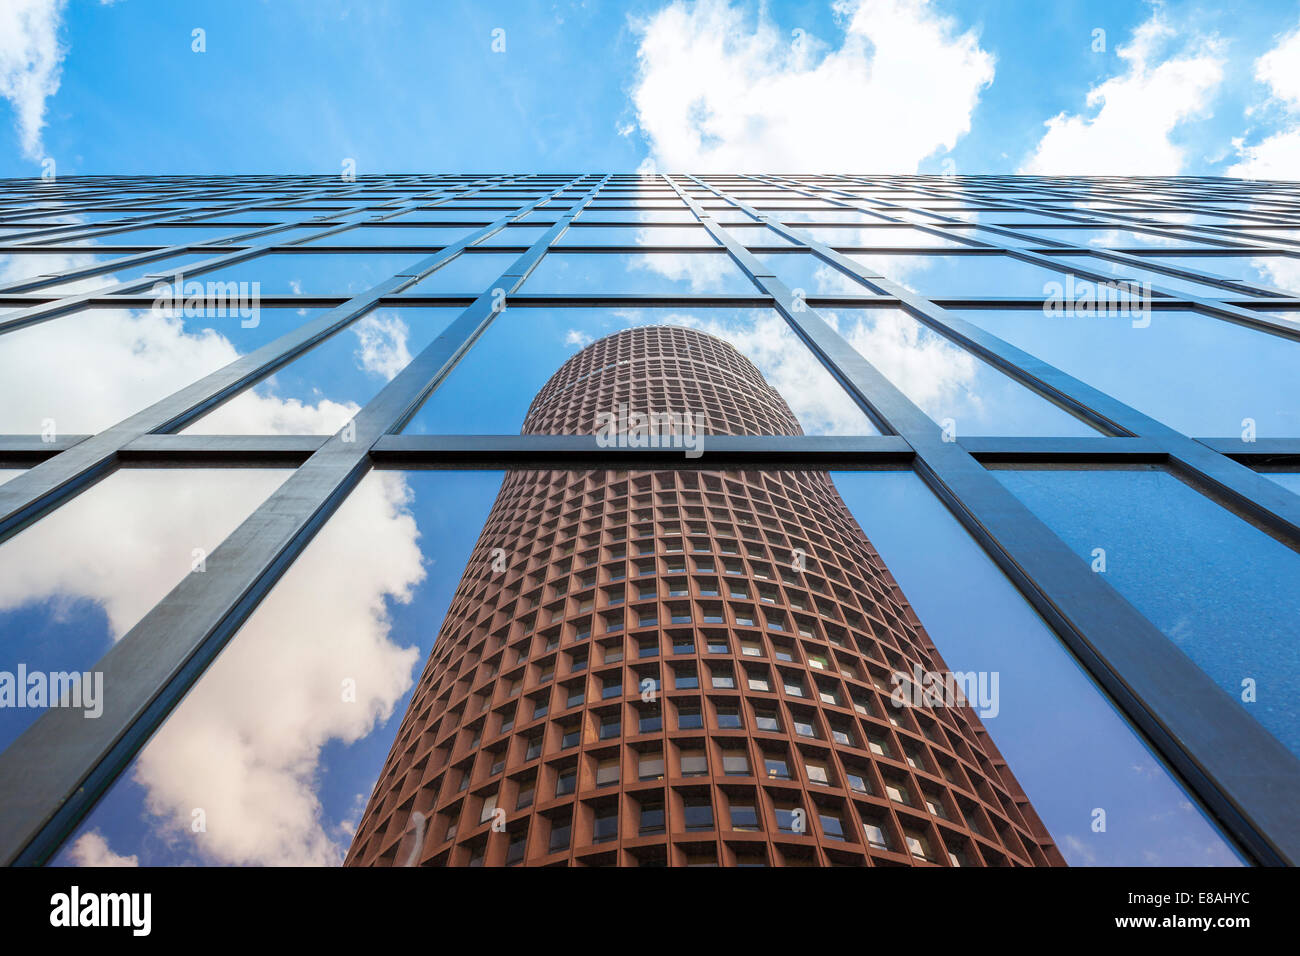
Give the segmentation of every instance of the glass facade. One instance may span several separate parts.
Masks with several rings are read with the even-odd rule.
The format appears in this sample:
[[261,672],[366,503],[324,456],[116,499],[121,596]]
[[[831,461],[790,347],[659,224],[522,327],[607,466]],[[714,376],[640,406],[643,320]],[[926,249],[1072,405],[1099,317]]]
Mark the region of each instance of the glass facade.
[[[1296,391],[1300,195],[1294,185],[1201,178],[524,175],[360,177],[103,177],[0,183],[0,857],[20,863],[340,864],[349,851],[371,863],[701,865],[1042,863],[1230,865],[1293,862],[1300,856],[1300,557],[1300,395]],[[766,560],[711,488],[768,488],[797,474],[832,483],[899,591],[880,594],[982,698],[973,729],[1011,785],[982,786],[982,764],[915,700],[891,709],[889,637],[853,615],[844,580],[803,591],[772,558],[798,522],[755,510]],[[437,634],[457,613],[497,496],[524,472],[572,487],[536,513],[537,534],[558,521],[575,548],[601,547],[600,576],[483,607],[488,634],[531,614],[535,631],[451,648]],[[545,411],[589,391],[616,405],[647,382],[651,412],[703,414],[692,446],[676,424],[656,441]],[[645,502],[630,492],[624,541],[595,521],[586,473],[649,475]],[[610,335],[657,348],[585,368],[579,356]],[[780,414],[748,418],[731,377],[772,391]],[[707,396],[672,364],[707,339],[699,369]],[[833,566],[829,540],[800,545],[801,560]]]

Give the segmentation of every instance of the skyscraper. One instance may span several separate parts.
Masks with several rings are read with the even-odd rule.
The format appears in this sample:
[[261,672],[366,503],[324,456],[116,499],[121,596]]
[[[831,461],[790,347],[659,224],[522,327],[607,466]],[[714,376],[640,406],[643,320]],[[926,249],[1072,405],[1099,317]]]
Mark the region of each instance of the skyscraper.
[[[520,174],[488,175],[73,177],[0,183],[0,862],[34,864],[137,858],[142,865],[334,864],[346,857],[370,793],[378,794],[357,858],[472,863],[541,852],[550,860],[705,861],[757,842],[770,862],[912,860],[903,823],[938,841],[954,834],[981,860],[1013,855],[995,814],[1013,818],[965,733],[985,725],[1070,865],[1291,863],[1300,858],[1300,643],[1300,436],[1294,183],[1199,178]],[[928,634],[954,670],[1000,679],[1001,710],[882,706]],[[703,415],[704,447],[641,448],[628,404],[640,388],[643,408]],[[103,680],[92,708],[4,705],[18,674]],[[927,760],[971,747],[956,780],[910,807],[892,798],[882,768],[921,788],[936,781],[897,756],[919,738]],[[891,756],[840,741],[830,720],[849,716],[813,683],[874,694],[847,727],[884,729]],[[513,752],[463,773],[526,727],[559,734],[522,770]],[[607,573],[618,483],[627,481],[623,592]],[[488,797],[530,839],[498,849],[479,822]],[[902,854],[872,848],[861,814],[884,805]],[[662,783],[665,835],[643,835],[638,794]],[[438,651],[433,643],[467,566],[466,591],[493,617],[473,620],[463,599]],[[530,511],[488,520],[505,471]],[[572,805],[571,854],[548,855],[552,817]],[[566,541],[597,564],[542,581]],[[723,741],[744,737],[754,776],[727,775]],[[402,733],[441,713],[417,743],[405,736],[375,787],[413,693],[418,703]],[[566,714],[591,721],[613,709],[621,715],[564,748]],[[657,657],[633,643],[645,602],[656,605]],[[705,776],[683,775],[679,738],[702,740]],[[665,781],[640,781],[642,744],[658,739]],[[760,740],[787,748],[789,783],[770,776]],[[522,685],[480,709],[493,666]],[[675,831],[706,794],[714,830]],[[838,806],[844,842],[826,836],[815,798]],[[605,659],[604,649],[622,607],[624,661]],[[640,705],[659,702],[663,730],[640,735]],[[606,669],[623,670],[625,696],[603,698]],[[637,561],[654,557],[654,592],[642,598]],[[430,655],[443,680],[429,698],[419,667]],[[460,798],[459,836],[446,841],[444,809]],[[553,657],[547,717],[531,709]],[[571,770],[575,794],[556,797],[551,771]],[[739,712],[720,727],[716,703],[745,696]],[[785,693],[785,673],[800,673],[807,699]],[[536,767],[531,808],[513,792]],[[750,700],[774,700],[776,723],[755,713]],[[592,769],[609,746],[627,763]],[[570,668],[585,645],[588,686]],[[806,804],[767,803],[787,787]]]
[[[833,865],[837,864],[1054,865],[1064,861],[967,700],[917,707],[911,686],[948,670],[896,584],[823,471],[509,471],[469,562],[347,858],[353,865]],[[798,421],[757,368],[728,343],[691,328],[653,326],[628,329],[590,344],[562,365],[533,401],[522,431],[535,434],[594,434],[597,421],[648,422],[667,411],[679,432],[699,423],[708,435],[802,435]]]

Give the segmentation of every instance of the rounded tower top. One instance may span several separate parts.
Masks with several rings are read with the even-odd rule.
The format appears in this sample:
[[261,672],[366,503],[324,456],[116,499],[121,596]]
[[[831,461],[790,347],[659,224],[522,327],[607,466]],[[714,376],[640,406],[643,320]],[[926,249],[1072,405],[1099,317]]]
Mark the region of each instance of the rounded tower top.
[[617,412],[619,406],[645,414],[669,412],[703,416],[705,435],[803,435],[802,428],[781,395],[768,384],[757,367],[725,340],[688,327],[655,325],[629,328],[595,341],[567,360],[540,390],[529,408],[521,433],[527,434],[596,434],[599,412]]

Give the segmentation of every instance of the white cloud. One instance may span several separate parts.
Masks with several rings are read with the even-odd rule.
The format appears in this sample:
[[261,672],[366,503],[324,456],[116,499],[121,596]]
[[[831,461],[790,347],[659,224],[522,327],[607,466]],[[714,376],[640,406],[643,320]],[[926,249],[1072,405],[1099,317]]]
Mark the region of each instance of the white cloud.
[[566,334],[564,341],[566,346],[575,346],[579,348],[584,347],[594,341],[593,337],[586,333],[576,329],[569,329]]
[[136,867],[140,864],[136,855],[124,856],[114,853],[109,847],[105,838],[98,831],[91,831],[80,837],[70,848],[69,853],[75,865],[85,867]]
[[758,368],[766,380],[783,398],[806,434],[861,434],[867,425],[866,415],[829,374],[808,348],[801,344],[781,315],[771,311],[760,312],[731,320],[714,318],[709,311],[698,313],[678,313],[663,317],[662,323],[686,326],[714,336],[729,343]]
[[1228,176],[1250,179],[1295,180],[1300,177],[1300,125],[1295,128],[1271,135],[1259,143],[1251,146],[1246,146],[1243,139],[1234,139],[1233,143],[1239,153],[1239,161],[1225,171]]
[[[34,252],[20,254],[0,255],[0,285],[4,285],[95,264],[101,261],[98,256],[90,253],[64,253]],[[75,280],[84,282],[92,280],[95,284],[92,288],[105,284],[103,278],[93,278],[89,280]],[[80,288],[74,291],[88,291]]]
[[337,402],[322,398],[313,406],[296,399],[285,399],[253,389],[247,389],[213,411],[200,418],[182,430],[183,434],[203,435],[218,434],[262,434],[319,435],[335,433],[356,415],[360,406],[353,402]]
[[702,254],[657,252],[632,256],[628,263],[629,271],[645,271],[654,273],[675,282],[688,281],[691,293],[719,292],[724,289],[728,281],[738,275],[738,267],[728,254]]
[[118,471],[16,535],[0,548],[0,613],[43,601],[61,602],[82,597],[99,603],[107,616],[110,639],[117,640],[191,570],[193,548],[211,552],[241,521],[285,479],[287,473],[279,469],[246,469],[233,476],[227,469],[134,469]]
[[901,312],[874,309],[856,313],[846,312],[832,313],[826,317],[838,330],[840,318],[852,318],[852,324],[841,332],[854,347],[914,403],[936,420],[961,413],[961,417],[982,418],[983,406],[974,384],[981,364],[974,356]]
[[1093,115],[1061,113],[1046,122],[1047,131],[1032,154],[1021,167],[1020,173],[1047,175],[1171,175],[1184,171],[1187,151],[1170,137],[1179,124],[1207,114],[1209,102],[1224,78],[1224,60],[1218,38],[1198,36],[1185,42],[1174,54],[1167,51],[1178,34],[1163,18],[1158,6],[1150,18],[1136,29],[1129,43],[1115,50],[1127,69],[1090,90],[1085,103]]
[[[164,836],[187,840],[206,862],[240,865],[330,865],[340,863],[344,850],[337,837],[347,829],[325,821],[317,792],[321,748],[332,739],[349,744],[365,736],[390,717],[396,703],[411,686],[419,650],[393,644],[385,598],[406,604],[425,575],[415,521],[409,511],[410,491],[400,472],[372,472],[353,492],[138,757],[134,778],[147,792],[147,807]],[[192,810],[204,809],[207,832],[191,833]],[[343,681],[355,681],[356,701],[343,700]]]
[[1225,171],[1230,175],[1244,178],[1290,180],[1300,179],[1300,26],[1293,32],[1282,37],[1274,47],[1255,61],[1255,79],[1269,87],[1270,96],[1290,117],[1290,124],[1253,145],[1246,146],[1243,138],[1233,139],[1240,160]]
[[[376,472],[361,483],[144,750],[134,769],[155,828],[169,841],[191,838],[193,854],[207,862],[237,864],[334,864],[341,860],[349,820],[326,821],[316,792],[321,748],[330,740],[355,741],[386,720],[410,685],[418,650],[392,643],[385,599],[406,602],[425,574],[405,479],[399,473]],[[0,550],[0,612],[43,604],[55,616],[70,600],[89,599],[104,609],[110,640],[118,639],[190,571],[195,547],[209,553],[286,478],[284,470],[148,469],[118,472],[11,539]],[[102,866],[115,857],[100,840],[83,837],[71,848],[73,862]],[[205,811],[207,832],[194,835],[189,828],[195,807]],[[344,703],[341,692],[344,679],[356,681],[356,703]]]
[[58,91],[60,80],[61,62],[67,50],[57,40],[65,0],[5,0],[0,6],[0,94],[10,102],[21,149],[28,159],[41,160],[43,152],[41,134],[45,121],[45,101]]
[[1282,37],[1274,48],[1267,52],[1256,61],[1256,79],[1269,87],[1272,95],[1294,109],[1300,109],[1300,26],[1293,32]]
[[[417,650],[390,642],[385,597],[405,602],[424,574],[403,476],[381,472],[364,480],[138,758],[135,774],[157,826],[172,840],[192,835],[196,856],[217,863],[337,863],[342,857],[343,821],[325,822],[315,790],[321,748],[331,739],[353,742],[386,718],[411,682]],[[110,639],[118,639],[190,571],[195,547],[210,553],[285,477],[279,470],[146,470],[115,473],[0,547],[0,612],[44,602],[53,614],[79,598],[103,607]],[[77,313],[8,334],[0,351],[0,432],[35,432],[51,416],[62,433],[99,430],[238,357],[234,345],[215,330],[187,333],[183,322],[147,311],[111,309]],[[323,400],[315,406],[247,392],[223,407],[249,432],[333,432],[357,407]],[[363,334],[358,357],[382,375],[405,344],[400,329],[382,323],[368,350]],[[71,861],[90,866],[135,860],[112,852],[99,834],[86,834],[69,849]],[[191,812],[199,806],[207,813],[207,833],[191,835]],[[342,703],[341,681],[356,680],[356,703]]]
[[[45,419],[52,419],[59,434],[94,433],[110,426],[240,357],[233,343],[214,328],[188,332],[183,320],[149,310],[88,309],[5,334],[0,356],[0,433],[33,434],[42,432]],[[189,427],[186,433],[332,434],[355,415],[358,405],[321,399],[314,405],[262,394],[250,388]],[[0,260],[0,283],[8,273],[60,272],[80,263],[80,255],[49,254],[36,266]],[[399,357],[397,330],[391,327],[387,350],[376,344],[370,355],[378,367]],[[110,276],[80,281],[97,286],[114,279]]]
[[213,330],[187,334],[182,321],[143,310],[97,309],[70,314],[6,334],[0,353],[0,432],[27,434],[40,433],[44,419],[53,419],[60,434],[90,433],[102,430],[235,359],[238,353],[228,340]]
[[927,0],[840,0],[832,5],[844,32],[839,47],[833,48],[797,28],[794,35],[783,33],[760,8],[755,21],[724,0],[677,1],[632,25],[640,35],[638,77],[632,95],[637,121],[651,148],[645,168],[695,171],[804,172],[841,171],[914,172],[925,158],[952,147],[968,129],[982,89],[992,82],[995,64],[972,31],[961,32],[954,21],[935,12]]
[[[412,681],[419,650],[392,643],[386,599],[405,604],[426,574],[404,475],[376,471],[361,482],[144,749],[135,764],[134,781],[144,789],[146,817],[164,843],[184,847],[203,862],[242,865],[339,864],[353,819],[326,820],[318,796],[321,750],[330,739],[352,744],[387,720]],[[0,547],[0,611],[42,601],[89,598],[104,607],[115,640],[190,570],[191,547],[214,548],[285,476],[284,471],[246,470],[234,482],[228,469],[186,470],[121,472],[56,511]],[[136,865],[136,857],[113,854],[100,834],[91,830],[69,848],[71,862],[81,865]],[[191,831],[194,809],[204,811],[206,832]],[[355,703],[343,700],[343,680],[355,681]]]
[[1260,271],[1275,288],[1300,295],[1300,259],[1276,255],[1268,257],[1251,258],[1251,265]]
[[350,327],[359,340],[358,359],[362,368],[369,373],[380,376],[389,381],[412,361],[407,345],[409,329],[405,322],[395,314],[376,313],[369,313]]
[[[209,328],[189,333],[183,320],[150,310],[87,309],[5,334],[0,354],[0,433],[39,434],[46,419],[52,419],[59,434],[93,433],[103,430],[240,357],[237,348],[219,331]],[[355,404],[320,399],[314,406],[247,390],[185,430],[190,433],[330,434],[342,427],[359,409]],[[46,254],[38,265],[0,258],[0,283],[10,276],[64,271],[88,258],[80,255]],[[390,330],[388,350],[375,346],[371,357],[378,366],[399,356],[396,328]],[[80,281],[96,287],[113,280],[112,275]]]

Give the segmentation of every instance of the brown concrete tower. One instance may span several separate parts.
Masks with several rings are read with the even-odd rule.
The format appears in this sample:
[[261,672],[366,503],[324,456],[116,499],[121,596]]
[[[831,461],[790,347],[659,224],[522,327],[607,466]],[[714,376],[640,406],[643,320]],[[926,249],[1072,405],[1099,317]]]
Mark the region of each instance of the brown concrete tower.
[[[947,671],[908,603],[825,473],[800,471],[682,471],[515,471],[508,473],[472,555],[346,859],[349,865],[1035,865],[1063,865],[1063,859],[971,707],[894,705],[895,675]],[[706,434],[802,434],[794,415],[753,364],[724,341],[684,327],[634,328],[595,342],[567,361],[539,392],[524,422],[524,433],[593,434],[602,411],[703,413]]]

